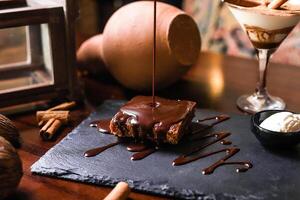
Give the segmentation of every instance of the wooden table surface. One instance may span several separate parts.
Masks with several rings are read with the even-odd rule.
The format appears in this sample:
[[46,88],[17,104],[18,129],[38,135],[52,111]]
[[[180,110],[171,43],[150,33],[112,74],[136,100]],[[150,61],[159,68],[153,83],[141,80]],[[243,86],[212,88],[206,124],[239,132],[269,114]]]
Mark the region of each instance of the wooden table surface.
[[[55,141],[49,142],[43,142],[40,138],[34,112],[12,116],[10,117],[16,124],[21,133],[23,145],[18,151],[23,162],[24,175],[17,191],[10,199],[35,200],[51,200],[55,199],[64,200],[82,200],[86,199],[93,200],[98,200],[102,199],[110,192],[111,188],[90,185],[34,175],[30,174],[30,166],[36,161],[50,148],[58,142],[87,116],[94,108],[106,99],[128,99],[138,93],[124,89],[114,81],[99,76],[99,79],[88,78],[84,78],[84,85],[86,96],[86,105],[72,111],[73,122],[70,126],[65,128]],[[255,87],[257,74],[257,61],[209,53],[202,53],[197,64],[190,70],[184,78],[174,85],[158,93],[161,96],[172,98],[188,99],[198,102],[198,107],[214,109],[219,111],[240,113],[236,107],[235,102],[238,96],[245,93],[252,93]],[[300,67],[289,66],[278,64],[271,64],[269,75],[268,87],[271,94],[281,96],[288,105],[288,109],[295,111],[300,112],[300,95],[299,91],[300,81]],[[166,198],[132,192],[130,196],[131,199],[164,199]]]

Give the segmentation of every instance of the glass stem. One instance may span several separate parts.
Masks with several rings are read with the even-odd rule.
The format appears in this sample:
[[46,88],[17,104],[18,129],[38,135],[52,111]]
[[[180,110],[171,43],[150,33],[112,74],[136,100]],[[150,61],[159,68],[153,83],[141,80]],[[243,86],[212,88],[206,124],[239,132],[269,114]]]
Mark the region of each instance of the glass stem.
[[274,51],[275,50],[265,49],[257,49],[258,53],[259,67],[259,74],[257,86],[256,91],[259,96],[262,95],[264,95],[266,92],[267,74],[269,61],[270,57]]

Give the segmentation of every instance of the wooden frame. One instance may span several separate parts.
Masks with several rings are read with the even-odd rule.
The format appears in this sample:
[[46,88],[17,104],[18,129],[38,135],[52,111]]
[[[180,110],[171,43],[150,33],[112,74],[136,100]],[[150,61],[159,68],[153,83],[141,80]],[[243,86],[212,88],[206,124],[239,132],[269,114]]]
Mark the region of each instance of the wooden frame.
[[41,30],[39,26],[40,25],[31,25],[27,27],[25,27],[26,31],[27,49],[27,53],[31,56],[25,61],[24,61],[16,63],[12,63],[1,65],[0,71],[1,75],[2,78],[9,77],[13,76],[16,73],[20,73],[28,71],[32,71],[40,69],[43,67],[42,53],[41,40]]
[[19,7],[26,6],[26,0],[1,0],[0,3],[0,9],[5,9]]
[[[43,1],[35,0],[28,0],[28,6],[10,9],[0,10],[0,28],[4,28],[20,26],[47,24],[49,33],[50,43],[46,48],[50,49],[52,59],[48,62],[52,63],[53,73],[53,80],[45,84],[38,84],[28,88],[18,88],[14,90],[2,92],[0,90],[0,107],[16,104],[63,97],[74,98],[76,85],[74,65],[75,65],[75,32],[74,22],[78,15],[78,7],[76,7],[76,0],[69,0],[65,1],[61,0],[47,0]],[[36,26],[31,26],[29,30],[31,38],[30,43],[31,59],[31,63],[28,65],[12,67],[8,70],[2,70],[1,75],[2,77],[6,76],[9,77],[17,71],[22,73],[26,73],[26,71],[33,71],[40,79],[46,78],[45,70],[43,71],[41,66],[46,67],[41,61],[41,59],[38,55],[42,47],[39,46],[33,43],[33,38],[38,41],[40,40]]]

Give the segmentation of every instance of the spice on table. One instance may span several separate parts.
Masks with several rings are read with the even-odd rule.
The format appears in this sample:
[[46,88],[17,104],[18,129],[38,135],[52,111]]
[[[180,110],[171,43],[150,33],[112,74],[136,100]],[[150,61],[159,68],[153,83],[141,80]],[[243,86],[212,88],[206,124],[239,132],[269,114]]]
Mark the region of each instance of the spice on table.
[[76,102],[72,101],[73,102],[67,102],[60,104],[45,111],[37,111],[36,116],[38,123],[39,126],[42,127],[39,132],[42,139],[45,140],[49,140],[53,139],[53,138],[61,126],[64,125],[68,124],[68,123],[70,119],[70,111],[66,110],[72,108],[76,106]]
[[76,102],[74,101],[70,101],[72,102],[66,102],[58,105],[47,110],[48,111],[64,110],[68,110],[76,106]]
[[47,122],[49,120],[54,118],[60,120],[63,124],[67,124],[69,120],[70,116],[70,111],[37,111],[36,115],[37,119],[38,122],[43,121]]
[[41,137],[45,140],[49,140],[53,139],[54,136],[58,129],[62,126],[62,122],[60,120],[56,119],[52,119],[47,122],[51,122],[49,124],[49,129],[48,127],[45,131],[41,131],[40,133]]
[[[76,102],[74,101],[70,101],[72,102],[65,102],[58,105],[54,107],[50,108],[47,110],[45,111],[54,111],[65,110],[69,110],[75,107],[76,106]],[[44,125],[47,121],[45,121],[41,120],[40,122],[39,120],[38,126],[40,127]]]
[[56,119],[55,118],[53,118],[49,120],[48,121],[41,129],[40,132],[41,135],[44,131],[45,132],[49,129],[47,128],[51,128],[50,127]]

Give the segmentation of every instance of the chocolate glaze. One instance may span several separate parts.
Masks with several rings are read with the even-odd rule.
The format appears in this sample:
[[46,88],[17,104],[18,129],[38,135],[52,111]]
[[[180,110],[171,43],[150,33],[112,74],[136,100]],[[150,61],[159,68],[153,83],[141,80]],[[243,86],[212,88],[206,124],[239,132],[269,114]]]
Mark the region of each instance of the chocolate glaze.
[[116,122],[124,123],[123,120],[129,121],[131,125],[136,125],[143,128],[144,130],[140,132],[154,133],[154,141],[158,141],[165,136],[165,135],[169,130],[171,126],[185,119],[191,113],[195,103],[190,101],[171,100],[158,97],[156,97],[156,103],[154,108],[152,105],[152,98],[148,96],[136,96],[130,101],[120,108],[120,114],[115,116],[113,119]]
[[94,121],[90,123],[90,127],[94,127],[98,129],[101,132],[106,133],[110,133],[110,120],[112,119],[102,119],[104,120],[100,120]]
[[84,156],[87,157],[93,157],[101,153],[106,150],[119,144],[120,144],[120,141],[118,141],[113,143],[112,143],[105,146],[99,147],[92,149],[89,150],[84,153]]
[[143,159],[148,156],[155,152],[157,149],[155,148],[148,148],[144,150],[134,154],[131,156],[131,160],[139,160]]

